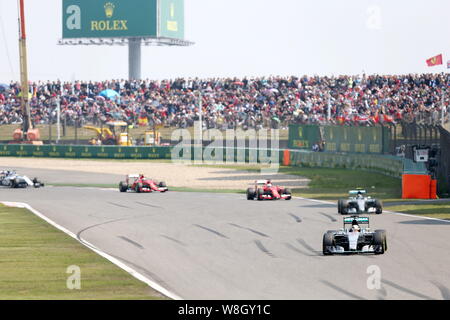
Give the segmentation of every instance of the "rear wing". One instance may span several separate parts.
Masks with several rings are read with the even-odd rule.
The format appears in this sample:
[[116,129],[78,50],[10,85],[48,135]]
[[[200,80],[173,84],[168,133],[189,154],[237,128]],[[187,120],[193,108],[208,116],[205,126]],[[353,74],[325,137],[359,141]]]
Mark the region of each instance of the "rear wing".
[[343,219],[344,227],[348,224],[352,224],[355,222],[358,224],[365,224],[369,225],[369,217],[352,216],[350,217],[346,217]]
[[262,185],[267,183],[267,180],[257,180],[256,179],[255,184],[260,185]]

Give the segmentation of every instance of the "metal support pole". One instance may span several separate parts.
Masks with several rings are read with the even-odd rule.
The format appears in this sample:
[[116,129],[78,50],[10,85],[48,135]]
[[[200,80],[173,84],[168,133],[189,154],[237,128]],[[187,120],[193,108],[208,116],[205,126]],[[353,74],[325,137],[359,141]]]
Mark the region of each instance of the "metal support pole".
[[129,80],[137,80],[141,79],[141,38],[130,38],[128,43],[129,61]]
[[61,123],[60,118],[61,114],[60,103],[60,96],[58,96],[57,101],[57,138],[56,143],[58,144],[61,137],[61,132],[60,127]]
[[28,130],[33,128],[31,120],[30,108],[29,101],[29,90],[28,79],[27,58],[26,38],[25,23],[25,16],[24,1],[20,0],[19,7],[19,45],[20,61],[21,83],[21,108],[23,120],[22,128],[23,134],[23,140],[26,140]]
[[52,136],[52,124],[51,111],[49,108],[49,119],[48,123],[49,131],[49,139],[48,139],[50,144],[51,144]]
[[203,147],[203,120],[202,103],[202,93],[200,89],[199,94],[199,112],[200,130],[200,138],[201,144]]
[[445,109],[444,99],[445,95],[444,95],[445,93],[445,89],[442,89],[441,98],[441,124],[443,128],[445,124],[445,113],[444,109]]
[[74,121],[75,129],[75,144],[78,145],[78,120],[76,117]]
[[332,94],[328,93],[328,98],[327,119],[328,123],[332,122],[331,121],[331,95]]

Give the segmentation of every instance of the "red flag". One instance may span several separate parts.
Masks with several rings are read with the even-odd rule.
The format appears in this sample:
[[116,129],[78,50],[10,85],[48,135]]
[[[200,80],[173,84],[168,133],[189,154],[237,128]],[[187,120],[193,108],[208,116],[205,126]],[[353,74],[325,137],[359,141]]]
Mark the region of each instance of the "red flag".
[[441,65],[443,64],[442,59],[442,54],[437,55],[427,60],[426,61],[427,65],[430,66]]

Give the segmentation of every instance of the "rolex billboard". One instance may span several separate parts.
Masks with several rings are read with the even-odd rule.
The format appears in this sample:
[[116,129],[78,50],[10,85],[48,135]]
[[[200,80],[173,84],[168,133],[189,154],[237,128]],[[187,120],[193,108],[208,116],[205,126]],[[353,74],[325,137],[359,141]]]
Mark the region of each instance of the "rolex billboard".
[[121,38],[126,37],[164,37],[184,39],[184,0],[63,0],[62,29],[62,34],[64,39],[75,38],[113,38],[117,37]]

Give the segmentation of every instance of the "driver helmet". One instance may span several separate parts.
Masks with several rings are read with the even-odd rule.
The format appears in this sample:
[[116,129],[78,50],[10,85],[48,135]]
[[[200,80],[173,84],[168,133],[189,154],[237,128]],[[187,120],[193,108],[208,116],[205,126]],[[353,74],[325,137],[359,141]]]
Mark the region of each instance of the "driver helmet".
[[271,180],[268,180],[267,183],[267,187],[272,187],[272,185]]
[[361,191],[358,191],[357,196],[359,198],[363,197],[362,196],[362,195]]
[[352,231],[357,232],[359,232],[361,229],[359,225],[357,224],[353,224],[352,227]]
[[140,173],[142,174],[139,174],[139,178],[142,179],[144,178],[144,174]]

